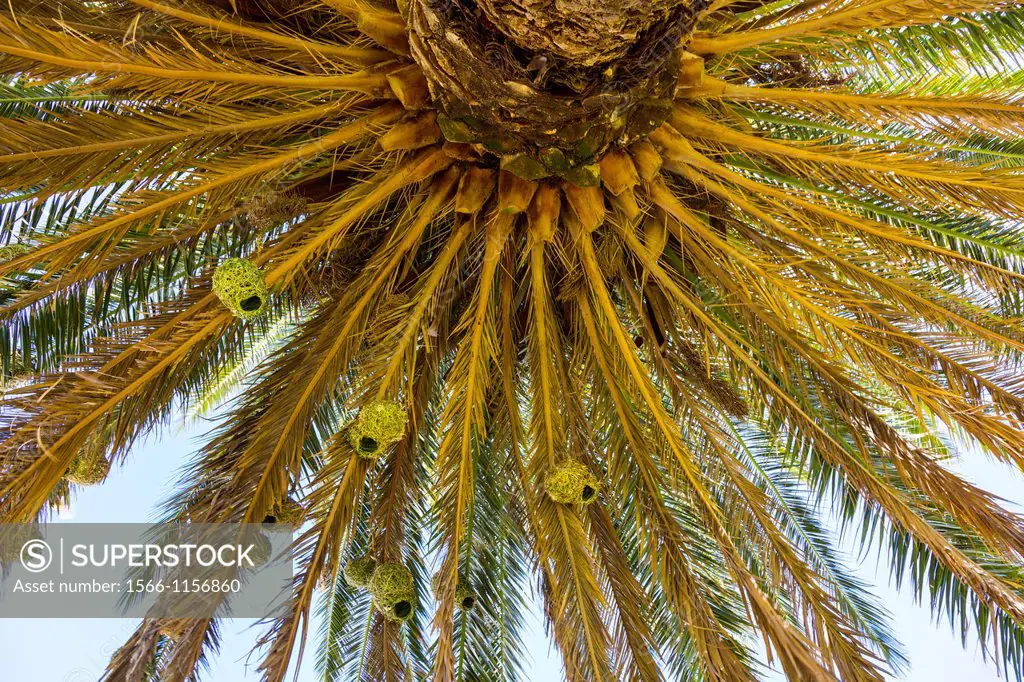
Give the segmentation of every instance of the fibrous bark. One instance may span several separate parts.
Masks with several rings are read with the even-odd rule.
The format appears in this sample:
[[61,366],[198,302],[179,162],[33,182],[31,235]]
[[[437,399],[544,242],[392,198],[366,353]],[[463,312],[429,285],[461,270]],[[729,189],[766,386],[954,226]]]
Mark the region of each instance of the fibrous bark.
[[450,141],[476,143],[503,157],[503,166],[529,179],[558,174],[580,184],[588,184],[588,167],[610,146],[644,136],[668,117],[678,77],[682,50],[708,0],[678,3],[665,0],[573,0],[561,3],[535,0],[408,0],[403,9],[409,26],[411,53],[426,75],[442,129]]
[[647,30],[660,24],[665,25],[671,21],[681,4],[676,0],[572,0],[561,2],[546,0],[478,0],[478,8],[501,33],[519,48],[533,52],[544,51],[579,66],[590,66],[606,63],[625,56]]

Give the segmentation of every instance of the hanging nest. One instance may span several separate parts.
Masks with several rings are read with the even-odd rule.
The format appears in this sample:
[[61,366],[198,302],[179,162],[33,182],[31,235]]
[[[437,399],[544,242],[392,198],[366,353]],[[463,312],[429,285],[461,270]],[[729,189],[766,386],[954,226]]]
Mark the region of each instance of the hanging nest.
[[290,526],[296,531],[300,528],[305,518],[306,514],[305,508],[298,502],[289,498],[285,498],[282,502],[276,503],[270,513],[265,516],[262,522],[264,524],[282,524]]
[[5,263],[15,259],[28,253],[32,250],[31,247],[25,244],[16,243],[14,244],[9,244],[4,246],[0,246],[0,263]]
[[363,407],[349,429],[349,438],[352,445],[361,458],[376,459],[384,450],[398,442],[403,436],[408,418],[406,410],[401,404],[390,401],[378,401]]
[[306,198],[287,191],[283,192],[272,190],[260,193],[247,200],[244,210],[254,225],[262,232],[266,231],[305,212],[308,206],[308,202]]
[[[472,587],[472,582],[459,573],[455,596],[455,602],[458,609],[465,610],[469,610],[473,609],[479,599]],[[431,581],[432,589],[436,596],[437,592],[438,594],[441,574],[439,573],[434,575]]]
[[289,525],[294,529],[300,528],[306,516],[306,509],[298,502],[289,498],[285,498],[275,509],[278,523]]
[[36,524],[7,524],[0,527],[0,566],[8,566],[19,562],[23,545],[27,542],[41,537]]
[[375,608],[387,619],[396,622],[405,622],[412,617],[416,603],[415,583],[412,575],[407,567],[399,563],[386,563],[377,567],[370,581],[369,588]]
[[564,504],[590,504],[596,500],[600,489],[600,483],[587,466],[578,460],[570,459],[557,464],[544,479],[544,485],[548,494],[554,501]]
[[344,566],[343,573],[346,583],[353,588],[361,589],[368,588],[372,577],[377,566],[377,561],[368,555],[362,557],[350,560]]
[[258,316],[265,310],[269,297],[268,289],[262,272],[251,262],[240,258],[230,258],[221,263],[216,269],[213,276],[213,288],[220,301],[237,316],[246,319]]
[[455,594],[456,604],[458,608],[465,611],[472,610],[478,601],[478,597],[469,581],[465,581],[460,578]]
[[81,453],[75,457],[65,474],[64,479],[79,486],[92,486],[103,482],[109,473],[111,467],[110,463],[99,451]]
[[273,547],[271,541],[264,533],[260,532],[255,535],[253,539],[253,549],[249,552],[248,557],[253,562],[252,571],[261,568],[267,564],[272,559]]

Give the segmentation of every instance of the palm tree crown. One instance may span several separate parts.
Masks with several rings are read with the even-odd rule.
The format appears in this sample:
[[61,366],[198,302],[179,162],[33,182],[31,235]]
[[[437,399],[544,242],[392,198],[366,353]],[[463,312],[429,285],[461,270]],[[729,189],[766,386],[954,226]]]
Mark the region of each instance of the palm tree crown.
[[[758,680],[755,634],[790,680],[879,681],[905,663],[880,607],[835,556],[825,522],[858,530],[863,544],[887,549],[895,576],[964,633],[974,630],[1010,674],[1024,674],[1024,522],[943,465],[961,441],[1019,468],[1024,464],[1024,144],[1024,9],[1008,0],[742,0],[575,3],[564,17],[531,1],[411,0],[393,5],[347,0],[8,0],[0,17],[0,253],[3,398],[0,420],[0,522],[32,522],[67,504],[77,486],[99,483],[138,439],[162,429],[181,409],[203,414],[239,394],[166,505],[169,520],[304,523],[293,546],[298,568],[286,614],[269,625],[261,642],[263,679],[282,681],[318,607],[324,612],[319,662],[326,680],[514,680],[520,677],[525,590],[536,586],[569,680]],[[191,679],[219,638],[216,621],[147,619],[111,661],[106,680]]]

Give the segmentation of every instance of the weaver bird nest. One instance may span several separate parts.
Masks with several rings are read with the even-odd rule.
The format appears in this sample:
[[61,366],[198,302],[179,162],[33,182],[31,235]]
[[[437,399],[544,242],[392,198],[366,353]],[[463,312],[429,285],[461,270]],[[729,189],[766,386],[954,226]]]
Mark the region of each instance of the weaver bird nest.
[[221,263],[216,269],[213,276],[213,289],[222,303],[238,317],[245,319],[253,318],[260,315],[265,309],[269,296],[268,289],[262,272],[252,263],[242,258],[230,258]]
[[405,408],[398,403],[387,401],[380,401],[368,405],[361,409],[356,419],[349,429],[349,438],[352,446],[361,457],[372,459],[377,457],[385,450],[399,441],[403,436],[408,419]]
[[344,566],[343,573],[346,583],[353,588],[362,589],[368,588],[372,577],[377,566],[377,561],[368,555],[362,557],[350,560]]
[[[456,586],[455,599],[456,606],[462,610],[472,610],[478,601],[478,597],[472,586],[472,582],[460,573],[458,577],[458,581]],[[439,572],[432,577],[431,585],[435,595],[439,592],[441,575]]]
[[547,493],[554,501],[564,504],[591,504],[596,500],[600,489],[600,483],[587,466],[578,460],[565,460],[554,467],[545,477],[544,484]]
[[248,555],[253,564],[252,568],[257,569],[266,565],[272,559],[273,547],[271,540],[263,532],[258,532],[252,536],[251,540],[253,547]]
[[416,604],[416,594],[413,576],[407,567],[399,563],[386,563],[376,567],[369,584],[369,588],[375,608],[387,619],[396,622],[405,622],[412,617]]
[[3,246],[0,246],[0,263],[5,263],[28,253],[31,249],[28,245],[16,243]]
[[308,202],[304,197],[294,195],[289,193],[270,190],[259,194],[251,198],[245,206],[246,213],[255,226],[261,230],[267,230],[285,221],[295,218],[306,210]]
[[70,482],[82,486],[89,486],[96,485],[104,481],[110,470],[110,463],[100,452],[90,452],[76,456],[64,476]]
[[267,524],[281,524],[290,526],[297,530],[302,524],[305,518],[306,512],[305,508],[298,502],[289,498],[285,498],[282,502],[276,503],[272,509],[264,518],[262,523]]
[[478,596],[472,588],[471,583],[461,581],[456,589],[456,603],[459,608],[463,610],[472,610],[478,601]]

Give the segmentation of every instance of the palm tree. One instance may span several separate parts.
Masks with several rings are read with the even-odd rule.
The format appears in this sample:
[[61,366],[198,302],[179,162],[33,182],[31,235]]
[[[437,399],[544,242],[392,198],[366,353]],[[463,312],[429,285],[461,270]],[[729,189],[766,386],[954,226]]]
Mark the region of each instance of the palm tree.
[[[66,504],[77,486],[98,482],[140,437],[159,432],[182,410],[205,412],[240,393],[168,502],[168,519],[258,523],[300,503],[306,522],[293,547],[299,568],[285,615],[270,624],[261,643],[264,680],[282,681],[316,609],[324,611],[319,660],[325,680],[511,680],[519,678],[525,593],[536,585],[569,680],[758,680],[757,641],[791,680],[877,681],[905,663],[880,606],[836,556],[828,535],[841,527],[891,556],[893,576],[966,637],[972,631],[1011,675],[1024,673],[1024,522],[943,464],[965,443],[1018,468],[1024,465],[1024,100],[1024,9],[1010,0],[565,0],[406,0],[397,7],[352,0],[8,0],[0,17],[0,146],[3,406],[0,454],[0,522],[31,522]],[[106,680],[191,679],[217,641],[216,621],[146,619],[109,665]]]

